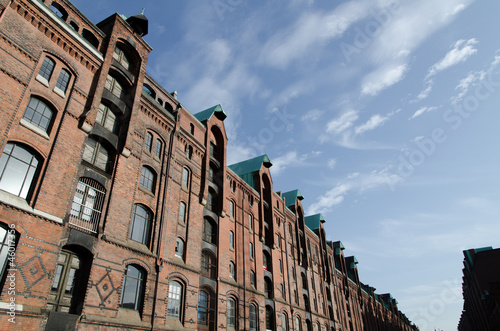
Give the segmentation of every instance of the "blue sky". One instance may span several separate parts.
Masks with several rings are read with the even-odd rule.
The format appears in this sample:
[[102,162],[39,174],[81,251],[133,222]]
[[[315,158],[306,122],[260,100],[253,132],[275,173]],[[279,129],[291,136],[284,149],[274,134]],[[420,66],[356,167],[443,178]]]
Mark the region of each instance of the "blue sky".
[[266,153],[274,164],[271,169],[275,191],[302,190],[306,214],[323,213],[328,239],[343,241],[346,255],[356,255],[361,281],[377,288],[378,293],[390,292],[398,300],[400,309],[424,330],[456,330],[462,306],[461,285],[463,249],[488,246],[499,247],[500,220],[499,185],[500,155],[499,151],[500,57],[499,21],[500,2],[491,0],[354,0],[348,1],[284,0],[254,1],[243,0],[173,1],[77,1],[72,2],[95,23],[116,12],[129,16],[140,13],[143,6],[150,23],[146,40],[153,48],[148,64],[148,72],[169,91],[177,90],[179,99],[193,114],[220,103],[228,115],[225,123],[229,138],[228,164]]

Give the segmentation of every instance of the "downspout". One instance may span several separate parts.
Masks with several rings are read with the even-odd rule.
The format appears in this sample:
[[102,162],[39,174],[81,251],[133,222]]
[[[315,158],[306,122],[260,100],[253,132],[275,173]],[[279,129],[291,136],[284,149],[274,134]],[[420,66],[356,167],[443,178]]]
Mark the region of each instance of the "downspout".
[[160,273],[163,267],[163,260],[162,256],[163,248],[163,243],[162,239],[163,235],[163,227],[165,220],[165,207],[168,184],[169,173],[170,169],[171,158],[173,147],[174,138],[177,131],[180,120],[180,113],[181,105],[178,103],[175,115],[176,115],[176,120],[174,126],[170,135],[169,142],[168,151],[169,152],[165,151],[166,164],[165,175],[165,181],[162,200],[159,224],[160,225],[159,229],[157,249],[156,267],[156,271],[157,275],[155,283],[155,289],[154,293],[153,300],[151,323],[151,330],[154,330],[155,313],[156,309],[156,304],[158,297],[158,292]]
[[10,0],[0,15],[0,21],[2,20],[9,6],[11,5],[12,1],[13,0]]

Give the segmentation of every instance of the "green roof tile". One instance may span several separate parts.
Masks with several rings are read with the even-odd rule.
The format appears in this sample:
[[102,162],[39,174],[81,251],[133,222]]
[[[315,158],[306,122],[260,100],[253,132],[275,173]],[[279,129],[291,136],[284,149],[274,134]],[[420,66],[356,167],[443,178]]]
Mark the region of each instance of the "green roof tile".
[[302,200],[304,199],[303,195],[301,193],[298,189],[287,192],[283,193],[282,192],[282,197],[285,201],[287,207],[295,205],[297,199]]
[[211,118],[211,116],[215,114],[216,117],[222,121],[227,117],[226,113],[225,113],[220,104],[217,105],[202,111],[193,115],[197,120],[203,123],[205,121]]
[[316,230],[320,228],[320,223],[324,223],[325,221],[324,217],[320,214],[318,214],[314,215],[305,217],[305,224],[308,228],[312,230]]
[[254,181],[253,173],[261,170],[263,165],[269,169],[272,165],[271,161],[266,154],[247,160],[228,166],[234,173],[244,180],[244,181],[255,189],[256,189]]

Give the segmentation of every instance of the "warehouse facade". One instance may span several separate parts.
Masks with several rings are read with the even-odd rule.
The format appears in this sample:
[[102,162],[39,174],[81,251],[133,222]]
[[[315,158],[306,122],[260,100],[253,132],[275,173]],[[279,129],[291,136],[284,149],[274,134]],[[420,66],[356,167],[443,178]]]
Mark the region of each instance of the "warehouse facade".
[[269,158],[264,155],[232,165],[226,166],[225,112],[219,104],[192,115],[177,99],[176,93],[169,93],[145,72],[151,47],[141,38],[148,33],[148,20],[141,14],[129,18],[116,14],[95,25],[67,0],[0,0],[0,88],[1,92],[0,133],[0,267],[1,274],[0,329],[21,327],[27,330],[131,330],[218,330],[414,330],[415,326],[398,310],[396,301],[389,294],[377,295],[374,288],[359,282],[355,257],[344,257],[342,242],[327,242],[322,215],[304,216],[301,191],[276,192],[273,186]]

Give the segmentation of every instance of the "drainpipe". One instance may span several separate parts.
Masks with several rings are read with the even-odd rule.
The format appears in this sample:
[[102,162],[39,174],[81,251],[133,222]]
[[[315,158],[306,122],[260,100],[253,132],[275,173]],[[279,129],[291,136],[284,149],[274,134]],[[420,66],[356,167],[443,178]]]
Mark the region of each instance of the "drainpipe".
[[9,2],[4,9],[0,15],[0,21],[2,20],[9,6],[11,5],[12,1],[12,0],[9,1]]
[[[242,230],[243,248],[243,253],[245,249],[245,213],[244,209],[245,203],[245,193],[243,189],[242,206]],[[247,305],[246,298],[246,276],[244,271],[243,278],[243,286],[244,290],[243,293],[244,299],[243,297],[244,308],[243,315],[244,319],[244,323],[246,323],[247,318],[246,317],[246,309]],[[245,254],[243,254],[243,270],[245,271],[245,263],[246,257],[245,259]]]
[[181,106],[179,103],[177,106],[175,117],[176,115],[176,120],[173,128],[169,138],[169,142],[168,151],[165,152],[166,163],[165,176],[165,181],[162,200],[160,217],[159,222],[160,223],[157,248],[156,269],[157,276],[155,283],[155,289],[153,299],[151,329],[153,331],[155,318],[156,304],[158,297],[158,292],[160,273],[163,267],[163,260],[162,256],[163,248],[162,240],[163,236],[163,228],[165,220],[165,209],[166,198],[168,186],[168,180],[170,168],[171,158],[172,153],[173,149],[174,138],[178,128],[180,121],[180,114]]
[[[291,288],[290,276],[289,269],[289,262],[288,249],[287,232],[286,225],[284,224],[285,254],[286,258],[287,270],[287,280],[288,288],[289,296],[288,294],[290,310],[291,314],[290,318],[292,322],[292,328],[294,331],[294,320],[293,315],[294,311],[292,303]],[[286,199],[283,199],[283,214],[286,221]],[[288,325],[287,328],[288,330]]]

